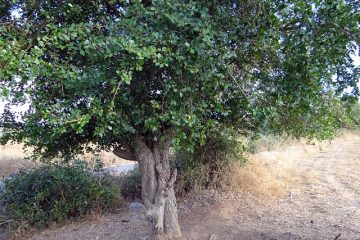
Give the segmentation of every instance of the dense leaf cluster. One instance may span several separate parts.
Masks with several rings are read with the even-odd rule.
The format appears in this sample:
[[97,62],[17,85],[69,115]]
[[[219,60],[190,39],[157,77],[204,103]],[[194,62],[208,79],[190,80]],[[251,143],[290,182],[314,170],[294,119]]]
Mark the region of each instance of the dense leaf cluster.
[[120,197],[119,189],[116,183],[109,176],[103,177],[96,177],[84,162],[76,162],[75,164],[67,165],[57,165],[43,166],[34,170],[23,170],[10,178],[5,180],[5,189],[0,196],[0,204],[5,207],[8,216],[20,223],[25,223],[43,227],[53,221],[59,222],[82,217],[92,211],[97,211],[106,210],[114,206]]
[[[56,1],[9,0],[1,2],[0,23],[0,87],[3,96],[7,97],[11,105],[30,103],[29,110],[21,114],[21,118],[15,116],[9,105],[2,118],[1,125],[4,129],[3,142],[11,140],[25,141],[27,145],[35,146],[35,152],[45,157],[52,157],[58,154],[72,154],[83,150],[85,143],[88,148],[131,145],[132,137],[136,134],[143,136],[149,144],[160,139],[168,131],[175,132],[174,144],[178,145],[185,141],[190,147],[204,141],[206,129],[214,127],[220,123],[232,125],[243,132],[256,131],[262,127],[290,133],[297,136],[308,135],[330,134],[346,114],[341,99],[350,99],[358,94],[357,83],[360,70],[355,66],[350,56],[358,50],[360,36],[359,25],[360,7],[358,1],[348,0],[335,1],[321,0],[242,0],[202,1],[182,0],[124,1],[120,0]],[[344,96],[343,90],[352,87],[353,91]]]

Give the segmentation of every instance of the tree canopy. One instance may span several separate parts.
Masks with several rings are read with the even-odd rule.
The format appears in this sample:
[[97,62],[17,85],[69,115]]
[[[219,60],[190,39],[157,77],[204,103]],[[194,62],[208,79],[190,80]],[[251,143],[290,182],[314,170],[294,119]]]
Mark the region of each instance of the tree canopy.
[[[42,0],[11,0],[0,3],[0,93],[8,99],[9,105],[1,118],[1,127],[5,130],[1,141],[22,141],[35,148],[35,153],[48,158],[63,154],[74,154],[84,150],[84,146],[102,148],[131,145],[132,137],[139,134],[148,142],[156,142],[168,132],[172,132],[174,146],[184,141],[190,144],[204,140],[206,129],[214,127],[219,123],[231,125],[243,132],[256,131],[263,125],[280,132],[285,131],[296,136],[308,135],[313,136],[331,131],[345,112],[342,101],[358,95],[357,83],[360,70],[354,66],[351,56],[359,49],[360,32],[359,27],[360,5],[358,1],[350,0],[331,1],[325,0],[241,0],[196,0],[176,0],[130,1],[118,0],[64,1]],[[30,109],[16,117],[9,106],[30,103]],[[344,88],[353,87],[352,93],[344,94]]]
[[[0,2],[0,92],[9,102],[0,120],[0,126],[4,131],[0,139],[2,144],[9,141],[22,142],[34,149],[34,156],[45,160],[77,154],[85,150],[113,149],[116,155],[138,161],[141,174],[142,194],[147,216],[154,220],[157,239],[179,239],[181,235],[177,214],[175,194],[173,188],[177,172],[170,167],[169,146],[188,146],[189,150],[197,144],[204,142],[207,129],[216,128],[219,124],[229,126],[245,134],[266,128],[278,132],[286,132],[294,136],[327,137],[343,121],[347,111],[345,103],[358,95],[359,68],[354,65],[351,55],[360,50],[360,1],[350,0],[142,0],[5,0]],[[17,116],[11,105],[29,104],[29,109]]]

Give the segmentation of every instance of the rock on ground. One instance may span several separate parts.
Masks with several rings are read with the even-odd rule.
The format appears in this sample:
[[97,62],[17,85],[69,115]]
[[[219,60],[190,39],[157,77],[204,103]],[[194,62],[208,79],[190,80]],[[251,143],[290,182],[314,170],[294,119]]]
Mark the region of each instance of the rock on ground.
[[142,203],[136,202],[132,202],[129,207],[130,210],[140,210],[145,208],[145,207]]

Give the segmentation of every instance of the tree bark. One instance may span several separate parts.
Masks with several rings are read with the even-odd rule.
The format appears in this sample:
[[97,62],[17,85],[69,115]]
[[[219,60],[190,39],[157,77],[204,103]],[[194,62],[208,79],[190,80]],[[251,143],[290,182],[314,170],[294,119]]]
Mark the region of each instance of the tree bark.
[[141,175],[142,191],[142,197],[146,210],[146,214],[155,225],[154,233],[155,239],[170,240],[181,239],[181,234],[178,219],[176,199],[174,191],[174,184],[177,172],[176,169],[171,172],[170,165],[170,158],[169,149],[171,144],[171,140],[168,140],[156,142],[150,147],[142,140],[140,136],[135,137],[133,147],[136,159],[138,162]]

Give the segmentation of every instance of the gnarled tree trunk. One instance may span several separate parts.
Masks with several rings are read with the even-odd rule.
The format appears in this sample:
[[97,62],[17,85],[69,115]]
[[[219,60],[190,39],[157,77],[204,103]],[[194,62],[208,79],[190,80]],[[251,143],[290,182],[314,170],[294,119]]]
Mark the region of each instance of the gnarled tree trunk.
[[[178,220],[177,207],[174,189],[174,183],[176,179],[176,169],[171,172],[170,165],[170,156],[169,149],[171,144],[170,140],[156,142],[150,147],[144,142],[140,136],[134,138],[133,146],[134,158],[138,161],[141,175],[142,193],[142,197],[146,210],[146,214],[153,222],[155,226],[155,239],[163,239],[172,240],[181,238],[181,233]],[[120,152],[114,152],[116,155],[121,156]],[[130,151],[124,150],[119,150],[127,153]]]

